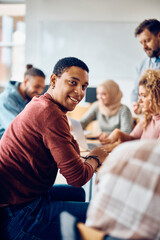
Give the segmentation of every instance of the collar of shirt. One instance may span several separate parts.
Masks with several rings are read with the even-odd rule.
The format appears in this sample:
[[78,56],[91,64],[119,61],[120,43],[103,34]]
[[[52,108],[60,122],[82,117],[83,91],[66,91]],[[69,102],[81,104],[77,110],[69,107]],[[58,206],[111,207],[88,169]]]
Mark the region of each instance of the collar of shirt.
[[160,61],[160,56],[158,57],[152,57],[151,60],[152,63],[155,63]]

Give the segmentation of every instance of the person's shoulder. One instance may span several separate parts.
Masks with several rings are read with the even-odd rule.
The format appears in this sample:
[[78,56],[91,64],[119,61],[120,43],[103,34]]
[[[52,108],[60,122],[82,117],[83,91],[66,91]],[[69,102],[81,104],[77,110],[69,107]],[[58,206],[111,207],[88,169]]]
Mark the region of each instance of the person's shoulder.
[[14,87],[13,87],[15,83],[13,85],[12,81],[9,81],[6,85],[3,90],[0,94],[0,99],[2,100],[7,98],[11,95],[9,94],[12,94],[13,88],[16,88]]
[[131,112],[130,108],[126,105],[124,104],[122,104],[120,108],[120,111],[127,111]]
[[65,114],[63,112],[59,105],[55,103],[50,94],[46,93],[44,94],[39,96],[35,96],[28,105],[30,105],[30,109],[40,109],[36,111],[38,112],[37,113],[44,115],[45,115],[56,118]]
[[44,109],[48,107],[53,104],[54,106],[54,102],[52,102],[50,96],[49,98],[49,94],[48,94],[44,93],[46,94],[34,96],[31,101],[32,102],[30,102],[32,106],[39,105],[40,108],[41,106],[41,109]]
[[57,107],[58,109],[58,106],[51,96],[50,95],[50,94],[46,92],[46,93],[43,94],[39,96],[36,96],[35,99],[36,100],[46,107],[49,107],[54,106],[52,110],[56,109]]
[[8,85],[13,86],[15,86],[21,82],[19,82],[14,80],[10,80],[8,83]]
[[142,58],[137,62],[137,65],[142,66],[145,64],[150,62],[151,58],[147,56],[146,56]]
[[98,101],[96,101],[91,104],[92,109],[94,109],[99,110],[99,106]]
[[145,69],[149,67],[151,59],[150,57],[145,57],[139,61],[138,66],[139,71],[142,71],[140,70]]
[[6,85],[2,93],[0,94],[7,93],[12,93],[16,91],[17,92],[18,91],[18,87],[20,83],[21,82],[13,81],[9,81]]
[[89,112],[98,112],[99,110],[99,108],[98,101],[96,101],[92,103],[87,106],[88,108],[87,114]]
[[10,80],[7,84],[5,89],[17,89],[20,83],[20,82],[12,80]]
[[20,94],[18,90],[18,85],[19,87],[20,82],[14,81],[9,81],[6,86],[4,90],[0,95],[0,98],[1,102],[2,102],[8,105],[8,104],[10,105],[14,105],[15,103],[15,106],[20,105],[25,106],[26,101],[23,98]]

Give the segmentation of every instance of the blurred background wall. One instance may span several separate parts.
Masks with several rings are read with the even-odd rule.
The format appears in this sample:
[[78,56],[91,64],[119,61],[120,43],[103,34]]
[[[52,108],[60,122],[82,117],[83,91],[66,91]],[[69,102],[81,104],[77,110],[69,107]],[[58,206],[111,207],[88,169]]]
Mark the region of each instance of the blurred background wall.
[[[27,0],[25,1],[7,1],[10,3],[16,2],[24,5],[25,9],[24,18],[24,26],[19,27],[25,34],[22,45],[24,50],[24,60],[21,59],[19,64],[15,64],[20,68],[12,67],[10,75],[6,77],[5,81],[16,77],[16,72],[20,71],[21,73],[25,71],[25,64],[30,63],[37,67],[42,69],[46,73],[47,77],[46,82],[49,83],[49,78],[52,72],[54,64],[62,57],[71,56],[79,57],[86,62],[90,70],[90,86],[96,87],[101,82],[107,79],[112,79],[118,82],[124,94],[123,101],[130,106],[130,96],[134,81],[136,77],[136,67],[145,55],[138,41],[134,35],[135,28],[139,23],[145,19],[154,18],[160,19],[159,8],[160,10],[160,0],[69,0]],[[1,4],[6,1],[0,1]],[[19,56],[12,53],[12,55]]]

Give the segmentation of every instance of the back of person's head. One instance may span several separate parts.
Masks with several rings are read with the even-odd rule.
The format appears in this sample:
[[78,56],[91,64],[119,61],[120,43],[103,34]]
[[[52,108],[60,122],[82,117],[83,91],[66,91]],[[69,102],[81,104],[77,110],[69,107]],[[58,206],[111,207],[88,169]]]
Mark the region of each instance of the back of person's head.
[[139,35],[140,34],[146,29],[148,29],[153,35],[157,36],[157,35],[160,31],[160,21],[159,21],[156,19],[147,19],[149,20],[145,20],[139,24],[139,25],[135,30],[135,36]]
[[53,71],[54,74],[59,77],[69,68],[73,66],[79,67],[84,70],[88,72],[89,74],[89,70],[87,65],[81,60],[77,58],[73,57],[65,57],[67,58],[63,58],[58,61],[55,65]]
[[24,77],[29,76],[34,76],[32,77],[37,76],[45,78],[45,75],[43,71],[37,68],[34,68],[32,64],[27,64],[26,67],[27,70],[26,71],[24,74]]

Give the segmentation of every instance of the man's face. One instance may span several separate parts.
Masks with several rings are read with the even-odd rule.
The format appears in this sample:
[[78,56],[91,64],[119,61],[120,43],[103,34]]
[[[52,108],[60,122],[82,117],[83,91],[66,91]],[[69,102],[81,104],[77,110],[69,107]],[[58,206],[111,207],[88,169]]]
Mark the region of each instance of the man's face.
[[84,70],[79,67],[78,67],[73,66],[68,69],[59,77],[58,77],[54,74],[51,75],[51,86],[54,86],[54,90],[53,88],[52,91],[51,95],[56,102],[63,106],[66,111],[73,111],[76,106],[83,98],[85,94],[86,89],[88,85],[88,73]]
[[144,50],[149,57],[159,57],[160,55],[160,32],[159,32],[156,37],[154,34],[153,34],[147,29],[146,28],[143,32],[137,35],[140,42],[141,43]]
[[34,96],[42,94],[43,91],[45,86],[45,79],[44,77],[36,76],[27,76],[28,80],[26,83],[25,88],[25,95],[28,100],[31,100]]

